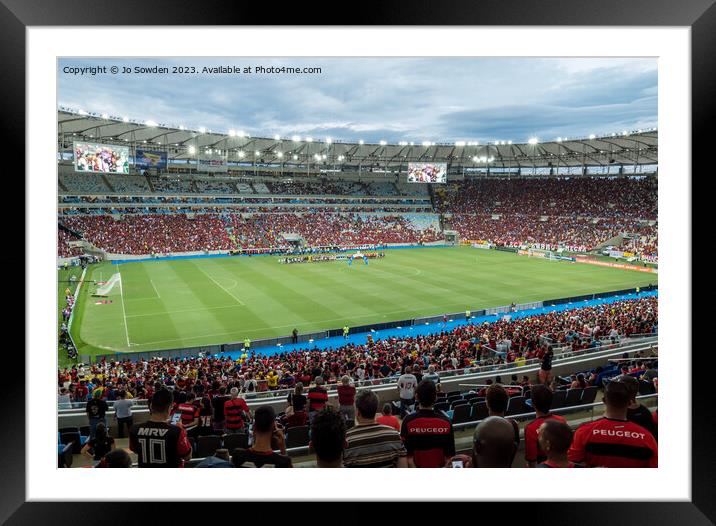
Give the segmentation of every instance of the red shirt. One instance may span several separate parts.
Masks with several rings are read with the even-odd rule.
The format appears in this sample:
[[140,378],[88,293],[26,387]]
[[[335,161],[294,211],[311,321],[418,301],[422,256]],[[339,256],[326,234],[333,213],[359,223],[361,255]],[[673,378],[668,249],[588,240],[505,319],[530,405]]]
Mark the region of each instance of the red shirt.
[[395,428],[400,433],[400,424],[396,416],[390,415],[380,415],[375,421],[379,424],[384,425]]
[[225,429],[231,430],[232,429],[242,429],[245,424],[244,415],[249,415],[249,408],[245,400],[241,398],[235,398],[225,402],[224,406],[225,424]]
[[354,404],[356,390],[355,386],[351,385],[338,385],[337,389],[339,404],[342,406],[350,406]]
[[551,419],[563,422],[567,421],[562,416],[550,414],[544,417],[539,417],[534,420],[525,426],[524,434],[525,442],[525,460],[528,462],[543,462],[547,459],[545,453],[539,448],[538,439],[538,428],[547,420]]
[[177,411],[181,412],[181,420],[182,424],[186,427],[190,425],[199,415],[199,408],[191,403],[186,402],[181,404],[177,407]]
[[592,467],[630,468],[658,467],[658,449],[656,441],[649,431],[633,422],[604,418],[581,425],[574,434],[573,442],[568,454],[569,461],[583,463]]

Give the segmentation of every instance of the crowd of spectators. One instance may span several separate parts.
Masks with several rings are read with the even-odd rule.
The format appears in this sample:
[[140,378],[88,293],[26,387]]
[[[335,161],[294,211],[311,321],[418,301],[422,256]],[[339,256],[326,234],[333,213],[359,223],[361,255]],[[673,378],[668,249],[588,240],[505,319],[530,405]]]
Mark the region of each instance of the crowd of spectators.
[[473,180],[450,184],[445,190],[443,198],[438,201],[439,211],[455,213],[544,215],[606,217],[656,220],[657,216],[657,178],[596,178],[545,179],[495,179]]
[[416,243],[437,241],[439,232],[433,228],[419,229],[403,215],[366,216],[357,214],[341,214],[330,212],[316,212],[309,215],[310,219],[304,215],[291,213],[269,213],[246,216],[239,214],[196,214],[192,220],[185,214],[160,214],[126,215],[120,220],[104,215],[64,217],[64,224],[75,231],[80,232],[87,241],[110,253],[136,254],[180,252],[203,250],[227,250],[243,248],[279,248],[288,246],[281,233],[299,234],[309,246],[344,245],[381,245],[389,243]]
[[[227,203],[207,200],[220,198],[171,198],[167,196],[90,199],[94,202],[166,204],[167,209],[152,209],[139,207],[121,208],[123,214],[144,214],[145,218],[130,218],[127,224],[142,223],[148,226],[127,254],[145,253],[144,245],[154,252],[241,248],[283,247],[281,232],[301,234],[309,244],[410,243],[434,241],[441,238],[440,228],[432,228],[422,231],[400,215],[433,209],[428,205],[408,200],[397,208],[387,207],[398,203],[379,198],[404,193],[409,186],[389,183],[284,180],[252,184],[258,194],[303,195],[317,196],[309,198],[271,198],[273,207],[261,206],[268,197],[232,197],[232,204],[246,204],[246,208],[232,207],[227,224],[237,243],[216,229],[217,239],[205,240],[192,236],[186,219],[159,217],[192,211],[204,215],[221,213]],[[550,250],[564,249],[575,252],[587,252],[620,235],[630,234],[620,248],[651,262],[658,262],[657,215],[657,184],[654,178],[573,178],[569,179],[486,179],[454,183],[435,191],[436,210],[445,213],[442,230],[456,230],[462,240],[481,240],[504,246],[536,246]],[[220,194],[235,193],[237,187],[230,182],[197,180],[170,180],[153,178],[155,192],[194,191]],[[95,236],[117,251],[126,243],[112,241],[123,227],[101,220],[79,218]],[[107,176],[117,191],[148,190],[147,178],[132,176]],[[85,208],[80,200],[76,208],[60,210],[63,216],[102,215],[119,210],[112,208]],[[318,204],[350,205],[350,216],[339,216],[333,210],[312,206]],[[395,216],[389,219],[362,219],[357,213],[387,211]],[[338,195],[374,196],[375,201],[353,202],[334,199]],[[85,185],[85,175],[70,174],[60,177],[66,183]],[[175,223],[178,227],[170,243],[160,230]],[[155,223],[160,232],[151,235],[149,224]],[[112,232],[100,232],[103,225],[111,225]],[[137,234],[129,225],[124,232]],[[262,214],[245,218],[247,212]],[[283,204],[294,204],[289,211]],[[201,206],[182,208],[184,204]]]
[[76,241],[80,239],[77,236],[65,230],[59,229],[57,231],[58,239],[57,243],[58,247],[58,256],[61,257],[68,258],[78,256],[84,252],[80,249],[69,245],[69,241]]
[[[172,359],[132,360],[105,362],[89,366],[75,366],[58,370],[59,386],[64,387],[81,382],[98,382],[110,400],[122,389],[136,398],[149,398],[157,383],[182,389],[189,389],[200,383],[206,391],[236,388],[252,397],[257,391],[294,388],[299,382],[306,387],[321,377],[328,384],[337,384],[345,376],[358,382],[401,376],[408,367],[414,374],[437,379],[437,372],[508,363],[519,365],[532,358],[543,359],[550,349],[565,346],[573,351],[598,346],[602,340],[617,340],[624,336],[656,332],[658,318],[658,305],[656,297],[642,298],[523,317],[511,320],[502,318],[490,323],[462,325],[450,330],[426,335],[369,340],[363,345],[349,343],[343,346],[321,350],[309,348],[271,355],[258,354],[252,351],[235,360],[225,355]],[[494,351],[499,347],[505,350],[498,354]]]
[[[637,399],[641,388],[657,393],[658,372],[654,363],[641,361],[636,354],[633,358],[607,364],[615,371],[603,384],[593,380],[601,367],[581,373],[590,377],[581,387],[545,383],[525,376],[523,382],[503,383],[500,377],[478,392],[474,388],[453,398],[442,391],[440,381],[426,377],[412,383],[410,406],[399,419],[390,415],[392,405],[387,403],[379,417],[379,398],[373,390],[358,389],[344,378],[343,387],[350,388],[350,398],[339,396],[340,407],[326,403],[327,395],[319,375],[305,397],[300,382],[288,399],[286,411],[278,414],[271,405],[260,405],[253,412],[235,386],[227,397],[224,387],[217,389],[198,383],[185,388],[156,382],[149,401],[150,420],[132,426],[131,408],[129,419],[129,449],[137,455],[138,467],[180,467],[196,453],[191,441],[210,434],[226,447],[200,461],[196,468],[293,467],[293,460],[287,453],[287,440],[296,432],[308,430],[306,437],[318,468],[362,467],[405,468],[590,468],[633,468],[658,467],[658,416]],[[76,391],[87,392],[91,400],[85,405],[91,433],[81,452],[98,462],[97,467],[131,467],[128,457],[116,464],[105,456],[115,450],[115,441],[107,434],[107,387],[95,379],[88,386],[83,382],[69,384]],[[591,419],[573,430],[564,417],[551,412],[557,391],[585,393],[603,388],[604,417]],[[483,404],[484,411],[472,436],[471,445],[458,452],[452,412],[443,409],[450,400],[463,406]],[[521,434],[516,420],[506,415],[513,396],[530,402],[524,414],[534,413]],[[147,435],[167,454],[156,456],[146,446]],[[126,392],[121,391],[119,404],[133,405]],[[516,457],[524,440],[524,460]],[[62,397],[67,399],[67,388],[62,388]],[[407,370],[405,376],[416,377]]]

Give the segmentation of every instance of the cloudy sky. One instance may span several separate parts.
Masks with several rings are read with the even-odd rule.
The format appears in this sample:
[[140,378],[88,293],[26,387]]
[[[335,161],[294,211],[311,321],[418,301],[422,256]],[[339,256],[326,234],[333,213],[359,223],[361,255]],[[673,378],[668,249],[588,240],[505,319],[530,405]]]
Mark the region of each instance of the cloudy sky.
[[[521,143],[532,137],[550,141],[559,136],[577,137],[657,126],[657,60],[648,58],[623,59],[445,58],[335,58],[273,59],[266,58],[192,59],[60,59],[58,66],[58,105],[196,129],[203,127],[216,131],[240,130],[255,136],[293,136],[350,141],[478,141],[511,140]],[[185,65],[199,68],[207,66],[321,67],[320,74],[119,74],[75,75],[63,72],[66,67],[87,67],[96,65],[136,67]]]

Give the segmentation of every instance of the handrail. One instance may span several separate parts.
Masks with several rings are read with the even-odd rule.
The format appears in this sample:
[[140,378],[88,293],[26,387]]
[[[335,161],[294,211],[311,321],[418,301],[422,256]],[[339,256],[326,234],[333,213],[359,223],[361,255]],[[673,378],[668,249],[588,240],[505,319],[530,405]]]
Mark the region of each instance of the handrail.
[[[647,348],[653,344],[642,340],[636,342],[629,342],[625,344],[615,344],[610,348],[597,347],[563,354],[555,357],[553,361],[553,367],[564,363],[568,360],[591,355],[595,358],[606,357],[610,355],[604,353],[616,353],[633,352]],[[461,373],[457,374],[458,370],[441,372],[446,374],[439,374],[441,380],[450,379],[460,376],[466,380],[488,373],[502,374],[506,371],[518,370],[523,373],[536,372],[541,360],[533,359],[533,363],[518,367],[514,363],[489,366],[460,369]],[[243,393],[245,399],[249,405],[254,405],[258,402],[272,402],[286,397],[293,389],[280,390],[255,393],[251,397]],[[368,380],[353,383],[357,387],[368,387],[372,390],[383,391],[389,388],[395,389],[399,375],[377,380]],[[72,416],[83,415],[84,411],[78,411],[82,406],[78,408],[66,409],[57,411],[60,416]],[[337,397],[337,383],[326,386],[330,396]],[[138,413],[149,411],[147,407],[140,407],[136,409]]]

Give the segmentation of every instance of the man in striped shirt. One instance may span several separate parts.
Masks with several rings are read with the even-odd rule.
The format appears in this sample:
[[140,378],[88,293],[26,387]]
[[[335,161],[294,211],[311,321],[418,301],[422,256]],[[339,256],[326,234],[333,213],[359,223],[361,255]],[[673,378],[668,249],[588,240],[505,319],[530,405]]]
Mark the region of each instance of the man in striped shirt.
[[343,462],[345,467],[408,467],[407,460],[407,453],[399,434],[394,428],[376,423],[375,418],[378,408],[378,397],[373,391],[365,389],[358,392],[355,399],[357,425],[346,432],[346,441],[347,445],[344,451]]
[[227,434],[243,432],[251,416],[249,407],[244,399],[238,396],[238,388],[232,387],[230,391],[230,400],[226,401],[224,405],[225,425],[225,431]]
[[312,422],[316,414],[323,409],[328,401],[328,391],[323,387],[324,381],[323,376],[317,376],[315,379],[315,383],[314,387],[310,388],[307,396],[309,421]]

